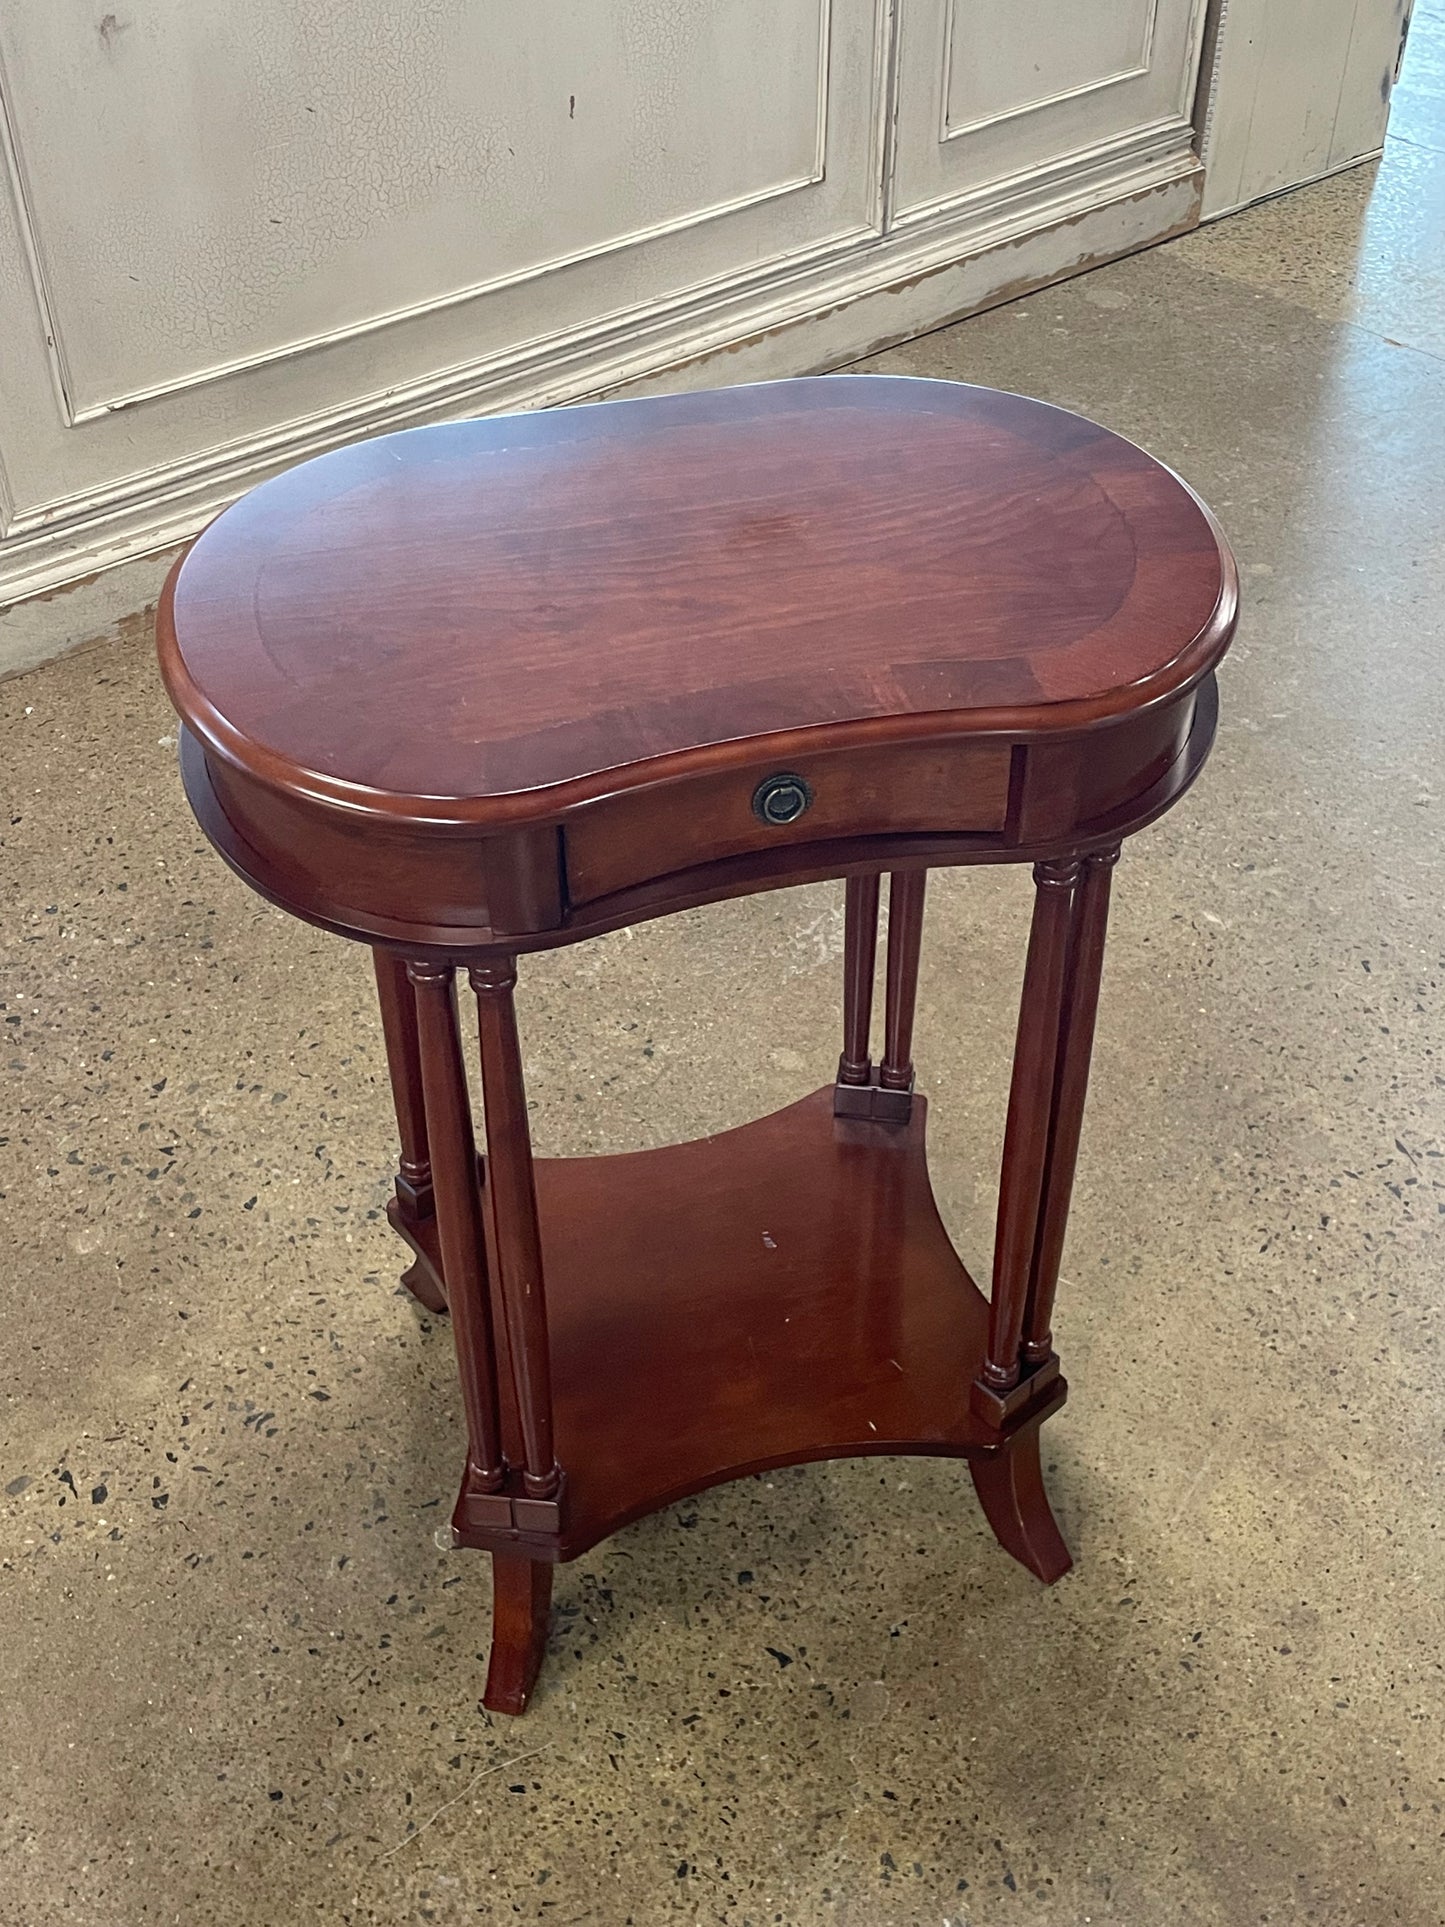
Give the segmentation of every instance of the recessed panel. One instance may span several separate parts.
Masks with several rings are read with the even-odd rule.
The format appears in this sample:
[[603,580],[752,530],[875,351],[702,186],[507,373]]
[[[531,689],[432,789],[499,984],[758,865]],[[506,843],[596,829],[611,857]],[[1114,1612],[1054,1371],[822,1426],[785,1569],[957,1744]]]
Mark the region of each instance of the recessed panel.
[[1063,96],[1098,87],[1146,68],[1157,0],[1013,0],[1006,10],[980,6],[972,0],[954,0],[950,15],[945,110],[947,133],[958,133],[1053,102]]
[[420,313],[480,290],[805,187],[821,172],[828,0],[730,0],[722,7],[671,0],[528,0],[526,5],[464,0],[323,0],[232,9],[161,0],[125,12],[23,0],[0,11],[5,97],[32,255],[73,414],[348,334],[395,315]]

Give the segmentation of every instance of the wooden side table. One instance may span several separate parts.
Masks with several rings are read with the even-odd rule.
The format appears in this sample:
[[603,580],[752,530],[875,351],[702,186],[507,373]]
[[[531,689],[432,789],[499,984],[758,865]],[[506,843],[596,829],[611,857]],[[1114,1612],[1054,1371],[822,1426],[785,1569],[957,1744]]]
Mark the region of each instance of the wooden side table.
[[[1216,729],[1216,666],[1236,624],[1236,572],[1216,524],[1184,484],[1136,447],[1071,413],[986,389],[911,379],[844,376],[632,401],[414,430],[341,450],[264,484],[219,517],[172,573],[158,615],[161,667],[180,718],[184,782],[201,826],[239,875],[288,911],[373,946],[402,1150],[390,1219],[415,1254],[406,1282],[427,1308],[451,1312],[469,1436],[453,1535],[492,1554],[496,1603],[486,1705],[521,1712],[545,1651],[553,1565],[684,1494],[766,1467],[861,1453],[962,1456],[1000,1543],[1046,1582],[1070,1565],[1040,1478],[1039,1427],[1066,1397],[1050,1326],[1088,1074],[1111,876],[1122,838],[1167,810],[1198,773]],[[618,1157],[533,1161],[513,999],[518,956],[690,906],[807,880],[847,879],[842,1048],[835,1082],[779,1113],[717,1137]],[[1036,885],[1006,1131],[990,1298],[980,1292],[947,1240],[930,1191],[911,1039],[926,875],[931,866],[1029,861]],[[487,1155],[478,1158],[456,992],[459,971],[475,994]],[[891,878],[882,1056],[869,1041],[881,874]]]

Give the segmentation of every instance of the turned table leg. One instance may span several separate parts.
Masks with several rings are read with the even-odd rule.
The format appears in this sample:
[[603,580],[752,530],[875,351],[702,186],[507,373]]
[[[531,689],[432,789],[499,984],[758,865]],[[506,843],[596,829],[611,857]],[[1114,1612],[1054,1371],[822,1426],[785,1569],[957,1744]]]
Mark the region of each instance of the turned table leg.
[[1085,862],[1073,909],[1044,1178],[1029,1285],[1022,1355],[1024,1366],[1037,1366],[1052,1354],[1051,1325],[1086,1100],[1106,936],[1112,872],[1119,853],[1117,848],[1091,856]]
[[[404,959],[376,947],[373,958],[390,1080],[401,1148],[393,1201],[388,1210],[388,1217],[412,1230],[434,1217],[434,1199],[423,1094],[415,996]],[[447,1309],[443,1284],[426,1261],[419,1257],[402,1276],[402,1282],[425,1308],[437,1314]]]
[[921,947],[927,871],[915,870],[890,875],[885,1022],[885,1048],[878,1072],[881,1090],[911,1094],[913,1085],[912,1039]]
[[880,875],[873,873],[849,878],[845,882],[844,975],[844,1040],[837,1076],[840,1087],[867,1087],[872,1077],[870,1039],[880,891]]
[[1030,1419],[1028,1411],[1058,1376],[1048,1333],[1081,1122],[1102,954],[1112,852],[1100,858],[1056,860],[1035,865],[1035,901],[1022,990],[1002,1164],[986,1357],[972,1393],[973,1409],[1003,1431],[1016,1412],[1022,1421],[992,1456],[970,1462],[974,1485],[989,1522],[1001,1544],[1046,1583],[1060,1577],[1072,1564],[1043,1486],[1039,1455],[1040,1413]]
[[407,972],[415,991],[421,1070],[440,1244],[469,1438],[468,1481],[483,1491],[500,1490],[504,1480],[494,1344],[471,1109],[458,1029],[453,969],[445,964],[411,961]]
[[875,873],[847,879],[845,900],[844,1039],[833,1103],[837,1115],[903,1124],[911,1113],[914,1076],[911,1051],[927,872],[920,870],[890,874],[885,1007],[885,1043],[875,1079],[869,1050],[881,878]]
[[1020,1380],[1022,1336],[1047,1156],[1075,890],[1082,866],[1077,858],[1036,864],[1034,871],[1036,894],[1025,970],[1006,1123],[997,1218],[987,1352],[980,1379],[981,1388],[997,1397],[1011,1391]]
[[486,1193],[490,1203],[498,1289],[506,1321],[522,1444],[523,1483],[529,1498],[549,1497],[557,1491],[562,1477],[554,1455],[549,1350],[533,1160],[514,996],[515,962],[510,959],[471,967],[470,979],[477,996],[483,1097],[488,1153]]
[[[520,1457],[523,1493],[531,1500],[556,1497],[563,1481],[554,1453],[549,1344],[532,1150],[514,998],[515,959],[504,958],[471,967],[469,976],[477,998],[483,1097],[487,1136],[486,1195],[490,1211],[497,1291],[506,1327],[518,1437],[508,1453]],[[494,1711],[521,1712],[528,1701],[544,1656],[551,1600],[552,1566],[542,1560],[493,1552],[494,1628],[485,1704]]]

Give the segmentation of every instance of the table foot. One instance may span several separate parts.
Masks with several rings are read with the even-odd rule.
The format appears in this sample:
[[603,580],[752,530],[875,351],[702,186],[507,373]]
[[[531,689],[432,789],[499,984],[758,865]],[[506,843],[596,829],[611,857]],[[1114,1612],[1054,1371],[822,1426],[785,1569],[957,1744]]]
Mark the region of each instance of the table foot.
[[386,1211],[389,1223],[400,1238],[410,1247],[414,1261],[401,1275],[400,1283],[423,1309],[435,1315],[445,1314],[448,1308],[442,1268],[438,1230],[435,1214],[418,1217],[400,1197],[388,1201]]
[[544,1659],[550,1619],[553,1565],[513,1554],[492,1554],[494,1600],[492,1642],[483,1705],[490,1711],[518,1716],[526,1710]]
[[970,1471],[979,1501],[999,1544],[1045,1584],[1052,1584],[1072,1568],[1072,1557],[1055,1520],[1043,1482],[1040,1458],[1040,1422],[1035,1422],[1017,1431],[995,1457],[970,1460]]
[[447,1308],[446,1299],[429,1266],[419,1259],[401,1274],[400,1283],[424,1310],[436,1315],[445,1314]]

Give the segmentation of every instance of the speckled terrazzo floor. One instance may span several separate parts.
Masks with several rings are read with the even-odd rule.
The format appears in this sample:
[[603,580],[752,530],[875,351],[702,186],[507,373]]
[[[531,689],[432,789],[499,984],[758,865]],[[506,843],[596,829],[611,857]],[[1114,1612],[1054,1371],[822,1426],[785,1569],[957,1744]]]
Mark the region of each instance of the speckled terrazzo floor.
[[[872,366],[1021,387],[1096,415],[1171,460],[1212,499],[1238,545],[1248,600],[1215,759],[1198,789],[1123,865],[1059,1335],[1075,1397],[1048,1433],[1052,1488],[1079,1565],[1046,1592],[992,1545],[960,1467],[894,1461],[802,1469],[718,1490],[627,1531],[560,1574],[553,1649],[535,1709],[520,1723],[478,1713],[489,1595],[486,1561],[437,1547],[459,1468],[450,1336],[395,1292],[400,1257],[381,1218],[393,1145],[366,956],[261,906],[206,851],[184,808],[144,627],[0,685],[5,801],[3,1228],[8,1297],[0,1427],[0,1922],[5,1927],[504,1921],[1081,1927],[1436,1926],[1445,1918],[1445,1502],[1439,1306],[1445,1281],[1445,729],[1439,668],[1445,593],[1445,384],[1441,199],[1403,193],[1394,152],[1379,189],[1363,171],[880,357]],[[528,964],[521,999],[539,1147],[579,1151],[691,1136],[784,1103],[825,1079],[834,1057],[841,891],[825,887],[716,908]],[[918,1031],[940,1201],[968,1256],[984,1255],[1028,890],[1022,875],[935,879]]]

